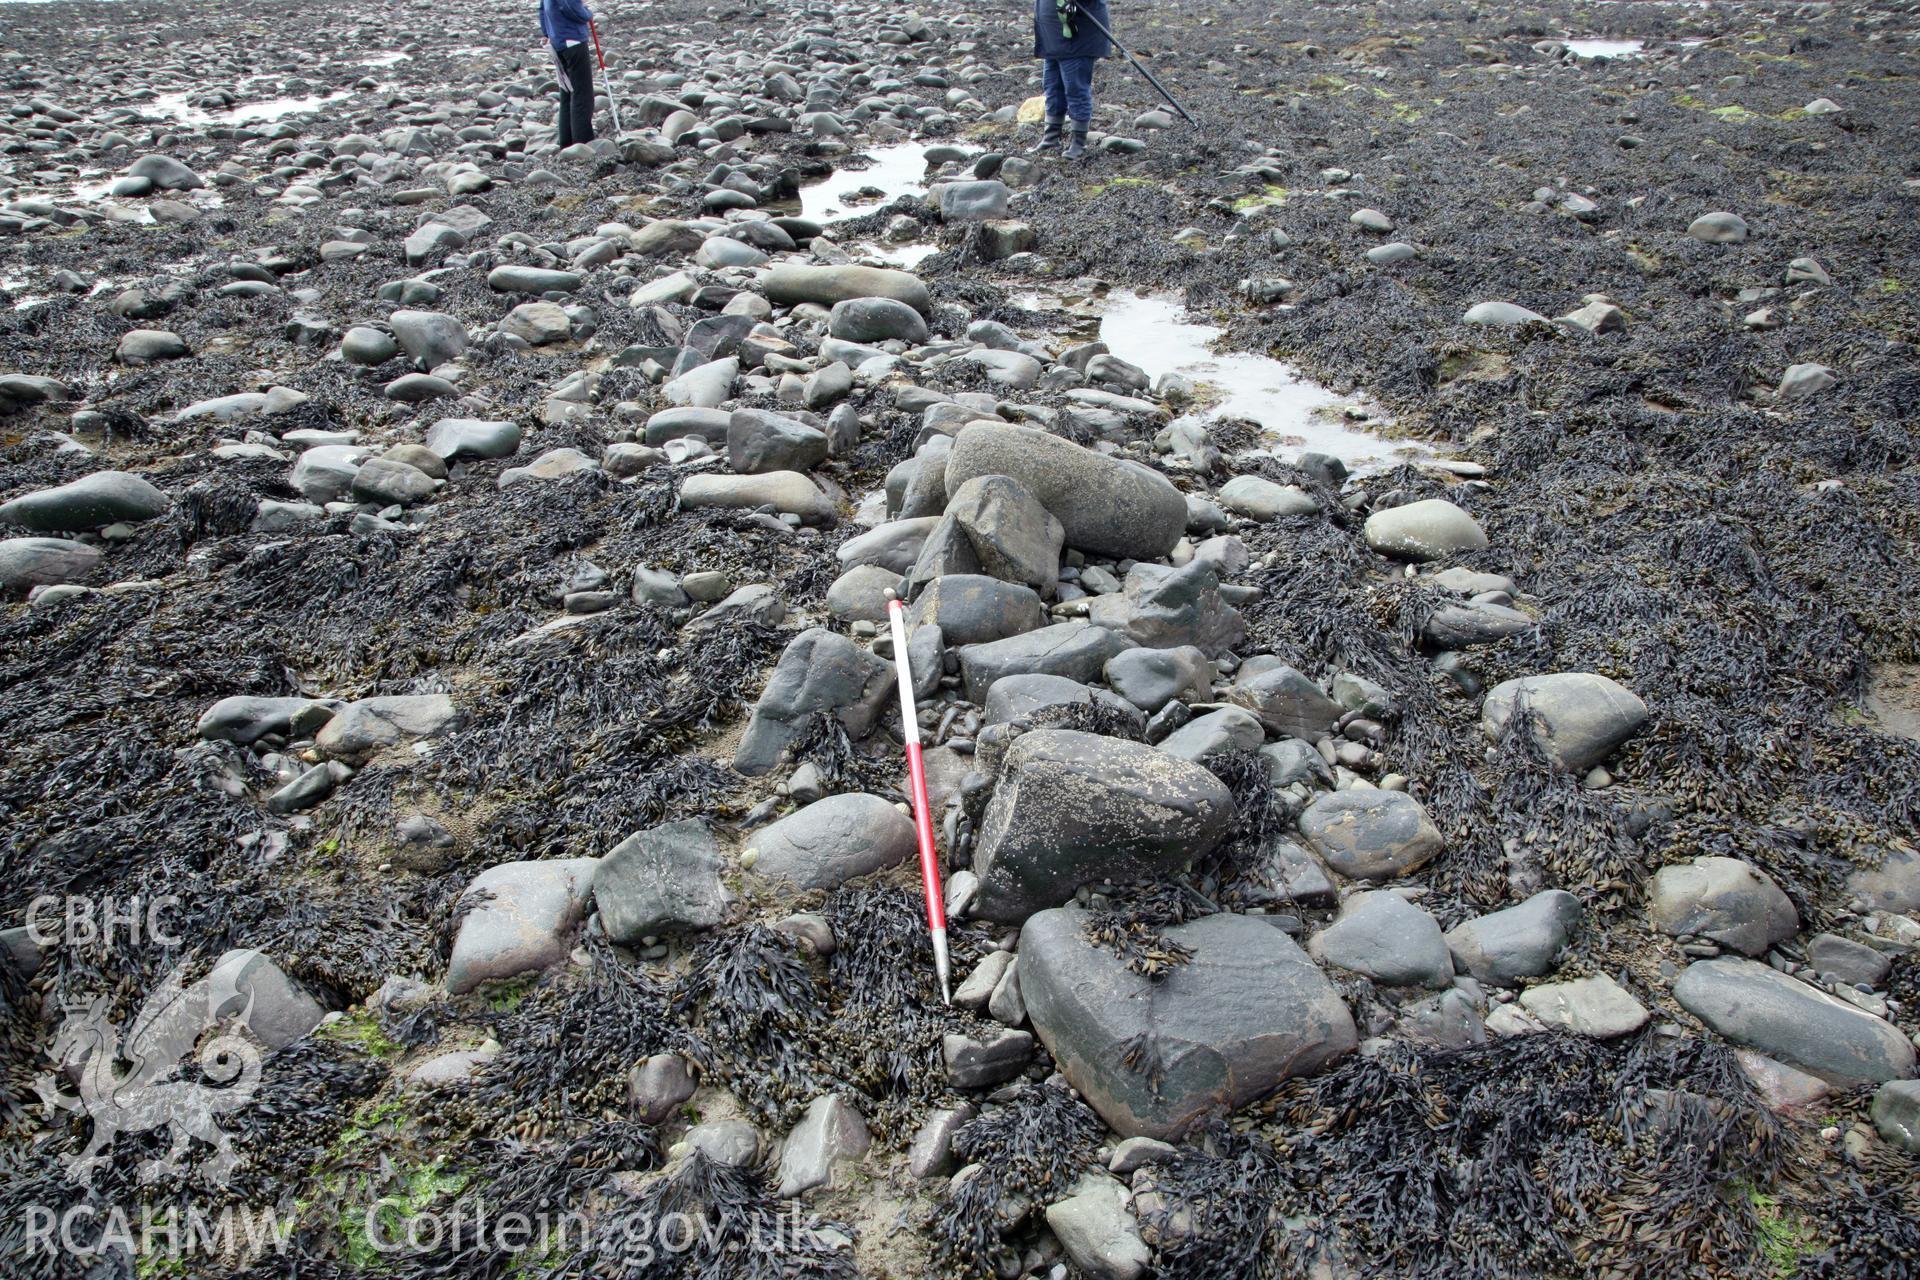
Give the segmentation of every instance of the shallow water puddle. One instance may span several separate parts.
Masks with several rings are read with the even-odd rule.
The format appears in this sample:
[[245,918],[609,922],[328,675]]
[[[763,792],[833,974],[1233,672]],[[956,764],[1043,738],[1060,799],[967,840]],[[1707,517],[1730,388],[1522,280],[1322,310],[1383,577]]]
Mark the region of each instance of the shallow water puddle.
[[395,52],[378,53],[357,60],[356,65],[372,67],[382,67],[391,66],[403,61],[411,60],[411,55],[403,52]]
[[[1155,376],[1176,372],[1195,383],[1209,402],[1204,412],[1207,418],[1240,418],[1258,423],[1269,436],[1268,447],[1283,446],[1337,456],[1354,472],[1382,469],[1406,457],[1429,455],[1430,450],[1419,442],[1387,439],[1352,425],[1343,417],[1346,407],[1364,402],[1315,383],[1281,361],[1248,353],[1222,353],[1213,348],[1222,330],[1190,319],[1183,304],[1171,296],[1116,293],[1086,306],[1098,319],[1098,335],[1113,354]],[[1018,305],[1045,307],[1059,304],[1043,296],[1017,299]]]
[[1638,55],[1645,50],[1645,42],[1641,40],[1613,40],[1588,38],[1567,40],[1563,42],[1566,49],[1576,57],[1596,59],[1608,59]]
[[[838,169],[825,180],[801,188],[801,217],[821,223],[868,212],[889,203],[900,195],[925,189],[927,175],[926,146],[918,143],[905,143],[868,150],[871,166],[860,170]],[[876,188],[884,194],[876,198],[850,201],[843,196],[867,188]]]
[[195,90],[159,94],[143,109],[189,124],[247,124],[277,121],[290,116],[315,112],[321,108],[353,96],[347,91],[301,97],[283,97],[212,111],[191,105]]

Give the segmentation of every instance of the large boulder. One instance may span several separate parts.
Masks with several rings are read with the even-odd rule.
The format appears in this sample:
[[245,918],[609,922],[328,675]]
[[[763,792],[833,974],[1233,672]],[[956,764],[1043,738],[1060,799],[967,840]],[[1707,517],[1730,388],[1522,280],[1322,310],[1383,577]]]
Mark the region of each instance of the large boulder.
[[1019,481],[1062,525],[1066,543],[1081,550],[1115,558],[1163,560],[1185,531],[1187,513],[1185,497],[1163,476],[1140,465],[1101,454],[1035,428],[977,421],[962,428],[955,438],[945,469],[945,492],[955,494],[976,476],[1003,475]]
[[984,575],[956,573],[935,578],[916,598],[908,614],[909,627],[938,625],[946,643],[954,645],[985,643],[1030,632],[1041,626],[1045,613],[1040,598],[1031,588]]
[[302,697],[276,697],[237,695],[216,701],[199,719],[196,730],[200,737],[249,745],[267,734],[288,734],[296,717],[316,705],[315,700]]
[[1314,850],[1338,873],[1353,879],[1390,880],[1416,870],[1443,850],[1444,840],[1418,801],[1403,792],[1366,788],[1321,794],[1302,814],[1297,825]]
[[1541,891],[1518,905],[1464,922],[1445,934],[1445,942],[1459,968],[1481,982],[1514,987],[1523,978],[1543,976],[1553,969],[1556,958],[1584,916],[1581,901],[1563,889]]
[[1655,928],[1671,936],[1697,935],[1749,956],[1761,956],[1775,944],[1794,936],[1800,928],[1796,909],[1782,890],[1765,874],[1737,859],[1709,856],[1662,868],[1648,886],[1648,915]]
[[921,311],[906,303],[889,297],[870,297],[842,300],[831,307],[828,330],[831,337],[853,343],[870,343],[895,340],[916,344],[926,342],[929,335],[928,327]]
[[807,524],[829,523],[835,516],[834,502],[805,473],[791,471],[775,471],[753,475],[692,474],[684,479],[679,495],[680,507],[690,510],[704,508],[753,509],[770,504],[777,511],[794,514]]
[[1355,894],[1346,900],[1336,920],[1312,937],[1307,950],[1315,959],[1367,977],[1385,986],[1441,988],[1451,985],[1454,968],[1445,940],[1434,918],[1399,895],[1385,890]]
[[1464,551],[1479,549],[1488,545],[1487,536],[1472,515],[1445,499],[1424,499],[1374,513],[1365,523],[1364,535],[1369,547],[1382,554],[1409,561],[1427,561],[1447,558]]
[[1088,620],[1129,636],[1136,644],[1152,648],[1194,646],[1213,656],[1226,652],[1245,637],[1245,624],[1240,614],[1221,600],[1218,570],[1211,561],[1196,559],[1180,569],[1150,564],[1138,564],[1128,573],[1123,591],[1095,597],[1091,603]]
[[1069,730],[1035,730],[1019,737],[1007,752],[996,788],[984,816],[972,864],[980,884],[973,911],[990,920],[1018,921],[1039,910],[1067,901],[1082,884],[1104,880],[1120,882],[1167,873],[1209,852],[1224,836],[1236,812],[1232,794],[1210,771],[1140,743]]
[[970,478],[953,491],[946,508],[947,516],[955,521],[971,545],[982,572],[1009,582],[1024,583],[1045,598],[1054,594],[1066,532],[1061,524],[1023,483],[1009,476],[989,475]]
[[39,532],[75,532],[89,530],[118,522],[140,522],[165,513],[171,504],[166,495],[142,477],[119,471],[101,471],[57,487],[37,491],[0,504],[0,524],[18,525]]
[[637,944],[644,938],[665,933],[713,928],[725,919],[732,899],[721,879],[725,853],[704,821],[689,819],[657,826],[631,835],[600,860],[592,884],[600,921],[611,941],[627,945]]
[[803,422],[764,410],[742,409],[731,413],[726,441],[729,464],[737,474],[754,474],[807,471],[826,461],[830,449],[826,433]]
[[41,537],[21,537],[0,540],[0,588],[11,590],[28,587],[79,582],[90,574],[102,558],[102,553],[98,548],[69,539]]
[[506,421],[463,418],[445,418],[437,421],[429,428],[425,440],[425,448],[446,461],[468,457],[491,459],[507,457],[517,452],[521,442],[521,430],[516,424]]
[[892,803],[877,795],[854,793],[826,797],[766,827],[752,841],[758,854],[752,866],[752,874],[806,889],[830,890],[850,879],[899,864],[915,855],[917,844],[914,822]]
[[829,712],[835,715],[854,739],[865,738],[883,713],[893,688],[893,665],[845,637],[822,628],[812,628],[795,638],[785,649],[754,710],[732,762],[736,771],[753,777],[771,771],[814,713]]
[[1062,622],[1000,640],[963,646],[956,650],[967,700],[982,704],[996,681],[1011,674],[1056,674],[1085,684],[1098,678],[1108,659],[1133,646],[1131,641],[1109,629],[1084,622]]
[[1145,715],[1110,691],[1059,676],[1034,673],[1008,676],[996,682],[988,694],[984,706],[985,720],[988,725],[1008,723],[1055,706],[1089,705],[1098,704],[1111,708],[1127,718],[1136,731],[1144,731]]
[[1229,700],[1248,709],[1274,734],[1312,742],[1329,732],[1345,713],[1345,709],[1302,673],[1289,666],[1281,665],[1263,670],[1236,683],[1229,691]]
[[379,696],[345,704],[315,737],[315,749],[322,755],[338,758],[356,758],[413,739],[431,736],[451,722],[457,712],[451,698],[445,694]]
[[1156,980],[1131,970],[1119,955],[1087,937],[1088,915],[1075,908],[1039,912],[1023,926],[1019,951],[1022,994],[1035,1029],[1062,1072],[1111,1126],[1125,1136],[1176,1137],[1213,1110],[1240,1107],[1263,1096],[1289,1078],[1317,1072],[1357,1046],[1357,1035],[1351,1015],[1323,973],[1289,937],[1266,921],[1236,914],[1216,914],[1163,931],[1191,954]]
[[1765,964],[1745,959],[1723,958],[1690,964],[1675,985],[1674,995],[1682,1006],[1727,1039],[1813,1073],[1843,1087],[1915,1076],[1916,1051],[1912,1042],[1889,1023]]
[[591,890],[597,858],[502,863],[478,875],[462,896],[465,909],[450,954],[445,983],[449,994],[461,995],[485,981],[540,971],[565,959],[572,931],[583,918]]
[[1482,707],[1482,729],[1497,742],[1518,706],[1532,717],[1534,738],[1545,755],[1560,768],[1580,773],[1598,764],[1645,723],[1648,708],[1635,694],[1607,677],[1590,673],[1561,673],[1518,678],[1500,683],[1488,693]]
[[782,306],[812,302],[829,308],[840,302],[870,298],[889,298],[907,305],[922,315],[929,313],[933,304],[925,283],[908,272],[851,265],[815,265],[799,263],[781,263],[769,270],[761,281],[762,292],[769,301]]

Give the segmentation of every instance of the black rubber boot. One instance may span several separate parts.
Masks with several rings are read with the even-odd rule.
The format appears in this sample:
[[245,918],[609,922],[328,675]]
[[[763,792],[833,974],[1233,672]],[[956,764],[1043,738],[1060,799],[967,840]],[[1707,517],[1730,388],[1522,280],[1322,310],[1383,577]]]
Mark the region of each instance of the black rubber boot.
[[1075,123],[1070,132],[1068,145],[1064,154],[1066,159],[1075,160],[1083,159],[1087,153],[1086,143],[1087,133],[1087,126]]
[[1046,118],[1044,122],[1045,127],[1043,134],[1037,143],[1029,149],[1030,155],[1061,148],[1063,140],[1064,119],[1054,118]]

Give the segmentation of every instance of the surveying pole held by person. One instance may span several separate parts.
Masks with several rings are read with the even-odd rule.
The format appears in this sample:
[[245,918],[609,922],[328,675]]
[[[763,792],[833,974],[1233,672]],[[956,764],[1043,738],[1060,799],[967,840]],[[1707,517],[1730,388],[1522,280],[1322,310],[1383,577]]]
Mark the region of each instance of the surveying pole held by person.
[[1066,141],[1065,157],[1078,160],[1086,155],[1086,139],[1093,111],[1092,82],[1096,62],[1111,52],[1107,28],[1110,20],[1106,0],[1034,0],[1034,56],[1044,61],[1045,131],[1034,151],[1056,150]]
[[540,0],[540,28],[550,44],[558,72],[559,94],[557,142],[563,148],[576,143],[591,142],[595,136],[593,124],[594,92],[592,47],[594,15],[582,0]]

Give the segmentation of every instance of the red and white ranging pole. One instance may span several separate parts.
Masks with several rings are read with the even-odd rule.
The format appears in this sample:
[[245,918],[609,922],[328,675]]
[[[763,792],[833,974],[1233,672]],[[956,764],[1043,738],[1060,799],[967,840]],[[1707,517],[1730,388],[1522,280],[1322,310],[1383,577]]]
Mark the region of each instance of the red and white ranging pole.
[[950,960],[939,864],[936,850],[907,647],[904,604],[896,597],[888,599],[888,614],[903,717],[903,734],[909,769],[911,793],[925,895],[928,926],[944,1002],[950,1005]]

